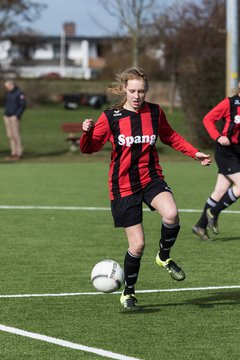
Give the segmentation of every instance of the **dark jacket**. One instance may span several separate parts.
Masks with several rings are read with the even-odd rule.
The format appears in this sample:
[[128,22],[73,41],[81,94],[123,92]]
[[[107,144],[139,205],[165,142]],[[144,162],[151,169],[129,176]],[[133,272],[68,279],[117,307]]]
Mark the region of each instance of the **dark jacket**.
[[7,91],[6,96],[5,109],[5,113],[4,111],[5,116],[15,116],[20,119],[20,118],[26,107],[26,102],[24,93],[23,93],[16,85],[12,91]]

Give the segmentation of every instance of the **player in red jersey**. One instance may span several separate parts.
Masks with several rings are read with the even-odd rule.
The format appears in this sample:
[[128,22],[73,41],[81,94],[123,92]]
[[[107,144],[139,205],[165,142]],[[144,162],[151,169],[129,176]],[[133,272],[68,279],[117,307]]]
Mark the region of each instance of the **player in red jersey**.
[[[216,143],[215,154],[216,163],[218,167],[218,175],[214,191],[208,199],[203,209],[201,216],[196,224],[193,228],[193,232],[203,240],[210,240],[207,230],[207,225],[212,230],[214,234],[218,234],[218,218],[221,211],[222,211],[234,203],[240,196],[240,97],[238,93],[236,96],[226,98],[218,104],[204,117],[203,121],[204,125],[210,136]],[[215,123],[223,119],[223,129],[220,133]]]
[[184,272],[170,257],[170,251],[175,242],[180,229],[178,211],[172,192],[164,180],[155,145],[158,137],[164,143],[201,162],[202,165],[209,165],[211,161],[208,155],[200,152],[175,131],[170,126],[162,109],[157,105],[145,101],[145,96],[148,89],[148,80],[144,70],[137,68],[130,68],[117,76],[117,82],[110,87],[107,91],[121,96],[121,101],[112,108],[108,109],[102,113],[95,124],[92,119],[86,119],[83,123],[83,129],[84,133],[80,140],[81,152],[90,154],[101,149],[106,142],[110,141],[112,145],[112,153],[109,174],[109,189],[112,213],[116,227],[124,227],[129,246],[124,260],[125,288],[120,299],[123,308],[129,310],[138,310],[134,287],[137,281],[140,265],[145,243],[142,221],[142,205],[144,201],[151,210],[157,210],[162,218],[161,236],[159,244],[161,250],[157,253],[156,260],[157,264],[167,270],[172,278],[179,281],[185,278]]

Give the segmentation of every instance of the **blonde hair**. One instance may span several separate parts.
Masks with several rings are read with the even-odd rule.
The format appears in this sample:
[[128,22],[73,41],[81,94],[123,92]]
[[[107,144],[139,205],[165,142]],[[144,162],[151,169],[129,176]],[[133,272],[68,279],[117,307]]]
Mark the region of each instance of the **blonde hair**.
[[144,70],[138,67],[132,67],[128,69],[119,74],[116,74],[116,81],[112,83],[112,85],[107,88],[105,92],[116,95],[121,97],[121,98],[120,102],[114,105],[113,108],[117,108],[118,109],[122,108],[124,104],[126,101],[126,93],[124,89],[127,86],[128,80],[137,79],[143,80],[145,84],[145,89],[147,92],[148,88],[148,78]]

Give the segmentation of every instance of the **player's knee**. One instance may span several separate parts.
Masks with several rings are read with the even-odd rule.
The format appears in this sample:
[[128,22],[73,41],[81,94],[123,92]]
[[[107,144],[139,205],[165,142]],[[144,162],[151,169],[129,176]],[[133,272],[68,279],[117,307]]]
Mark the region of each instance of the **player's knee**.
[[145,245],[144,241],[139,241],[132,243],[129,247],[129,251],[134,255],[138,256],[142,256],[144,249]]
[[145,245],[144,240],[143,242],[139,242],[136,247],[136,252],[140,257],[142,255],[145,247]]
[[233,190],[234,197],[235,196],[237,198],[239,198],[240,196],[240,184],[236,184],[236,186],[235,184],[232,190]]
[[216,199],[216,201],[219,201],[226,192],[226,188],[225,187],[216,189],[215,190],[211,197],[214,199]]
[[163,217],[163,221],[168,224],[175,224],[179,222],[179,218],[178,213],[176,210],[173,209],[167,213],[168,214]]

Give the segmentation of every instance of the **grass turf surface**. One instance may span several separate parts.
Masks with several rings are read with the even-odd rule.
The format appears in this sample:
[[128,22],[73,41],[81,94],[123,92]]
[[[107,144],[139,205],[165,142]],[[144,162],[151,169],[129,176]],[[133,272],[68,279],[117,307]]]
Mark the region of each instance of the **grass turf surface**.
[[[77,343],[147,360],[165,358],[169,360],[204,359],[239,359],[240,346],[238,342],[240,289],[220,289],[216,290],[148,293],[138,293],[138,299],[144,311],[128,315],[120,310],[119,294],[18,298],[0,298],[1,308],[1,324]],[[112,258],[122,264],[127,245],[123,229],[114,229],[110,211],[62,210],[51,209],[47,210],[0,209],[1,242],[0,263],[0,295],[94,292],[89,276],[93,265],[104,258]],[[50,108],[28,109],[23,119],[22,130],[25,153],[24,160],[19,163],[7,163],[2,158],[9,153],[6,139],[2,136],[0,147],[0,177],[1,205],[17,205],[109,207],[107,180],[109,156],[108,147],[99,154],[92,156],[69,152],[65,134],[61,132],[61,123],[67,121],[80,121],[86,117],[97,118],[99,112],[88,107],[74,113],[55,107]],[[240,272],[238,265],[240,244],[239,227],[239,214],[222,213],[220,220],[220,234],[210,243],[201,242],[190,232],[200,213],[195,212],[180,212],[181,231],[172,252],[172,257],[183,266],[187,276],[185,282],[179,283],[172,280],[167,272],[155,265],[155,256],[157,251],[161,221],[156,213],[144,212],[144,225],[146,236],[146,248],[142,261],[137,290],[194,288],[198,287],[238,285]],[[161,145],[159,149],[166,180],[173,190],[179,209],[200,209],[213,189],[216,177],[216,167],[203,168],[196,162]],[[0,331],[0,358],[12,360],[27,359],[41,360],[52,359],[98,359],[103,357],[89,353],[66,348]],[[182,113],[178,111],[169,119],[174,128],[185,136]],[[240,210],[238,201],[230,210]],[[0,132],[4,134],[2,122]]]
[[[170,359],[227,359],[231,353],[231,359],[238,359],[240,348],[237,338],[239,327],[239,289],[234,289],[219,290],[148,293],[139,293],[138,298],[143,312],[131,314],[121,312],[118,294],[86,296],[19,298],[1,298],[1,324],[77,343],[143,359],[158,359],[162,357]],[[104,258],[112,258],[122,264],[127,245],[123,229],[114,229],[110,211],[58,210],[1,210],[1,251],[0,255],[1,269],[0,274],[1,294],[27,294],[94,292],[90,279],[91,269],[96,262]],[[192,233],[191,228],[200,214],[180,212],[182,230],[171,254],[184,268],[188,278],[182,283],[173,282],[166,271],[155,266],[155,255],[158,248],[160,221],[156,213],[144,212],[144,225],[146,236],[146,248],[141,267],[137,290],[162,289],[175,289],[214,286],[238,285],[240,272],[238,265],[239,241],[239,214],[221,214],[220,225],[221,232],[211,244],[198,241]],[[87,206],[109,207],[107,188],[107,163],[93,160],[89,163],[32,163],[2,164],[0,177],[1,185],[1,205]],[[200,209],[213,187],[216,167],[202,168],[196,161],[162,163],[167,182],[172,187],[179,209]],[[100,356],[6,333],[0,332],[0,354],[2,359],[98,359]],[[238,210],[240,205],[236,203],[231,209]]]

